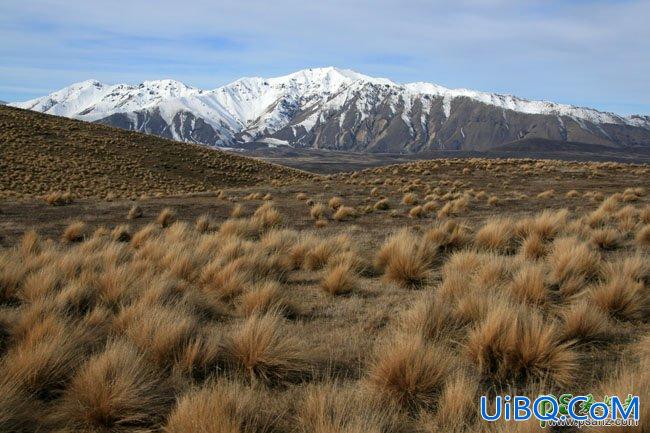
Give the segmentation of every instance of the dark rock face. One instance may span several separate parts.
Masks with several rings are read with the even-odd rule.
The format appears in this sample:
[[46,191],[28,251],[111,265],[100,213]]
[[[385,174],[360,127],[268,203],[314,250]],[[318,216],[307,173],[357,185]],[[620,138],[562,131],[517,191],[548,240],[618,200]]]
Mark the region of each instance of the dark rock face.
[[389,107],[379,104],[371,115],[363,118],[351,102],[339,111],[330,113],[323,121],[319,119],[311,131],[294,127],[304,119],[299,116],[295,122],[269,136],[287,141],[295,146],[367,152],[414,153],[435,150],[487,150],[519,140],[541,138],[555,141],[580,142],[615,147],[650,147],[650,130],[638,127],[609,124],[595,124],[585,121],[578,122],[572,117],[522,113],[489,105],[467,98],[456,98],[452,103],[449,117],[445,116],[442,106],[442,100],[433,101],[429,111],[424,111],[422,101],[416,101],[409,112],[399,111],[392,113]]
[[179,112],[174,115],[171,123],[167,123],[160,113],[158,109],[143,110],[132,113],[117,113],[96,121],[99,123],[124,129],[136,131],[182,141],[204,144],[213,146],[220,143],[221,139],[221,135],[213,127],[206,123],[204,119],[196,118],[191,112]]

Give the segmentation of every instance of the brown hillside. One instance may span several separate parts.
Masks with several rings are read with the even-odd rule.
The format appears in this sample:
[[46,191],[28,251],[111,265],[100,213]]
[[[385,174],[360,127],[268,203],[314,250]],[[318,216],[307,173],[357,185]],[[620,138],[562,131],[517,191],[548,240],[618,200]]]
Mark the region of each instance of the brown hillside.
[[77,197],[105,197],[110,194],[119,197],[134,197],[144,194],[183,194],[214,190],[224,187],[250,186],[275,180],[281,182],[310,177],[307,173],[191,144],[172,141],[139,133],[4,106],[0,106],[0,198],[41,195],[55,191],[69,191]]

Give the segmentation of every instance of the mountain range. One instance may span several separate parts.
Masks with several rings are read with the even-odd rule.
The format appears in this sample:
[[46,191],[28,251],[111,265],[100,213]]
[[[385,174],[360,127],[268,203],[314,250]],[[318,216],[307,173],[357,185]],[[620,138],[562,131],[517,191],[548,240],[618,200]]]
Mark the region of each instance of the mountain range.
[[219,147],[240,147],[262,142],[269,146],[287,145],[298,148],[313,148],[362,152],[411,153],[440,150],[462,150],[483,151],[541,139],[553,142],[582,143],[620,149],[650,148],[650,115],[623,116],[598,110],[544,101],[533,101],[513,96],[462,89],[451,89],[425,82],[399,84],[384,78],[375,78],[352,71],[328,67],[307,69],[276,78],[244,78],[213,90],[203,90],[172,80],[146,81],[137,85],[120,84],[108,85],[95,80],[80,82],[40,98],[8,104],[17,107],[134,130],[177,140]]

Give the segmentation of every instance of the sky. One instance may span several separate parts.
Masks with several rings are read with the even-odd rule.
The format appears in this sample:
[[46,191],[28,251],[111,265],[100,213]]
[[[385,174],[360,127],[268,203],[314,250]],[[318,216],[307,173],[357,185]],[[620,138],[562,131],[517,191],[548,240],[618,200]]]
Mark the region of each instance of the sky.
[[299,0],[127,0],[1,0],[0,5],[0,101],[22,101],[46,94],[79,81],[93,78],[109,84],[122,83],[136,84],[145,80],[171,78],[205,89],[213,89],[244,76],[278,76],[309,67],[334,66],[400,82],[426,81],[454,88],[460,87],[591,107],[623,114],[650,114],[650,0],[347,0],[321,1]]

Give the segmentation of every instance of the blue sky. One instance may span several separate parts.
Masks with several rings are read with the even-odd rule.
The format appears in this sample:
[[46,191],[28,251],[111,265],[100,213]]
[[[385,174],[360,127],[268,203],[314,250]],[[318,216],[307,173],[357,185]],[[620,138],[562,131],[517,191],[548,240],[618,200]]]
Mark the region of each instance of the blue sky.
[[232,0],[85,1],[71,0],[1,0],[0,7],[0,100],[16,101],[36,97],[78,81],[94,78],[107,83],[138,83],[146,79],[172,78],[209,90],[243,76],[271,76],[285,74],[302,68],[333,65],[400,82],[427,81],[447,86],[514,94],[531,99],[545,99],[627,114],[650,114],[650,0],[401,0],[270,1]]

